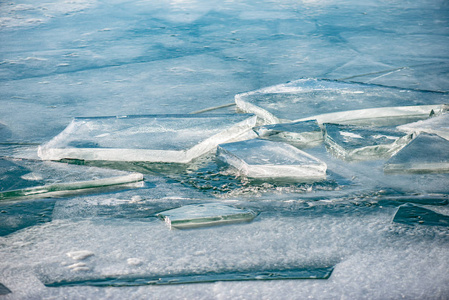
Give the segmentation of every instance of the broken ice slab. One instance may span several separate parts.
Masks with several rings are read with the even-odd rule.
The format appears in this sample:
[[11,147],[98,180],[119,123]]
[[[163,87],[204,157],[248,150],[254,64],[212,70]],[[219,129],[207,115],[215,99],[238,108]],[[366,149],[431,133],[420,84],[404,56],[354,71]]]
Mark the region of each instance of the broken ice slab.
[[172,228],[176,228],[180,229],[216,225],[239,222],[250,221],[257,215],[253,210],[241,209],[217,203],[205,203],[203,204],[188,205],[158,213],[157,216],[162,219]]
[[255,125],[256,117],[252,115],[242,114],[212,115],[141,115],[110,117],[75,118],[69,126],[57,136],[39,148],[39,157],[48,160],[56,160],[67,158],[90,160],[137,161],[187,163],[193,159],[215,148],[218,144],[226,142],[241,135],[249,130]]
[[320,123],[343,123],[350,124],[375,123],[379,121],[401,124],[411,120],[416,120],[428,117],[432,110],[436,112],[442,109],[441,103],[449,103],[449,95],[440,93],[414,91],[363,84],[349,83],[338,81],[311,79],[301,79],[284,84],[277,85],[246,93],[235,95],[235,101],[239,109],[248,113],[254,113],[268,124],[272,124],[293,121],[315,119]]
[[63,163],[18,159],[0,158],[0,177],[2,180],[0,188],[0,200],[9,200],[27,198],[33,198],[57,196],[74,193],[90,191],[94,191],[98,188],[113,187],[117,188],[124,187],[130,187],[130,184],[140,183],[143,179],[143,175],[139,173],[135,173],[92,167],[73,165]]
[[428,119],[402,125],[397,127],[399,130],[410,133],[419,133],[424,132],[429,133],[436,134],[444,138],[449,140],[449,113],[444,113],[437,116],[432,117]]
[[325,142],[333,155],[344,160],[367,160],[383,158],[389,158],[403,147],[410,141],[412,137],[406,133],[398,131],[393,128],[380,127],[374,127],[332,124],[325,124]]
[[10,289],[5,286],[4,284],[0,283],[0,295],[6,295],[10,293],[12,293]]
[[437,135],[424,133],[421,133],[406,146],[394,155],[384,164],[384,173],[445,173],[449,172],[449,141]]
[[320,268],[284,269],[237,271],[199,273],[166,275],[160,274],[156,274],[148,276],[129,275],[104,277],[90,278],[89,277],[82,279],[51,281],[46,278],[42,280],[45,286],[50,287],[85,286],[120,287],[127,286],[158,285],[171,285],[182,284],[205,283],[224,281],[241,281],[264,280],[293,280],[316,279],[328,279],[331,275],[333,271],[333,267],[322,267]]
[[286,143],[276,142],[258,139],[251,140],[218,145],[217,153],[218,158],[237,169],[242,174],[248,177],[255,178],[292,178],[298,180],[320,180],[325,178],[326,174],[327,165],[323,162],[312,156]]
[[449,226],[449,216],[438,213],[423,207],[418,206],[411,204],[405,204],[399,207],[392,221],[398,223],[410,224],[418,224],[436,226]]
[[269,125],[260,126],[253,129],[257,134],[261,138],[266,139],[274,141],[286,142],[300,148],[307,147],[311,147],[316,146],[322,143],[323,139],[323,133],[321,129],[316,120],[310,120],[308,121],[304,121],[289,123],[284,123]]

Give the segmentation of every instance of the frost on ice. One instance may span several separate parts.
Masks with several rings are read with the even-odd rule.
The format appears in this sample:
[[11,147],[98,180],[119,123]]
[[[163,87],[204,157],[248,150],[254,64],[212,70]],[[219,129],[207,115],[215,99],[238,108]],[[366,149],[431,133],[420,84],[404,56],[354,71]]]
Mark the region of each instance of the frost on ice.
[[421,133],[406,146],[394,155],[385,163],[384,170],[387,173],[449,173],[449,141],[437,135],[424,133]]
[[42,159],[51,160],[58,160],[64,158],[91,160],[134,161],[163,162],[186,163],[199,156],[213,149],[219,144],[234,139],[248,131],[255,125],[256,117],[244,114],[224,115],[141,115],[114,117],[75,118],[69,126],[57,136],[39,148],[39,154]]
[[202,204],[188,205],[162,212],[157,214],[158,217],[162,219],[172,228],[189,228],[233,223],[237,222],[250,221],[258,215],[254,211],[246,209],[241,209],[217,203],[206,203]]
[[407,144],[411,140],[411,136],[405,133],[398,131],[393,128],[387,128],[365,127],[350,125],[325,124],[326,131],[325,134],[325,142],[329,149],[336,157],[347,160],[364,160],[384,158],[388,158]]
[[286,143],[267,141],[268,140],[252,139],[254,140],[243,141],[219,145],[217,152],[218,158],[235,168],[243,175],[254,178],[293,178],[299,180],[320,180],[325,178],[327,167],[325,163],[314,157]]

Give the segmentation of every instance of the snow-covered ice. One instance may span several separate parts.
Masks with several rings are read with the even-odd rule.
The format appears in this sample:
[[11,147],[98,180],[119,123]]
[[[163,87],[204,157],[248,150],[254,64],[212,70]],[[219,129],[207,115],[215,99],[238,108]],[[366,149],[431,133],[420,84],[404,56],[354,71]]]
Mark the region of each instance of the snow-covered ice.
[[275,142],[258,139],[251,139],[253,140],[243,141],[219,145],[217,152],[218,158],[236,169],[241,174],[253,178],[290,178],[298,180],[320,180],[326,178],[326,164],[318,159],[288,144],[280,142]]

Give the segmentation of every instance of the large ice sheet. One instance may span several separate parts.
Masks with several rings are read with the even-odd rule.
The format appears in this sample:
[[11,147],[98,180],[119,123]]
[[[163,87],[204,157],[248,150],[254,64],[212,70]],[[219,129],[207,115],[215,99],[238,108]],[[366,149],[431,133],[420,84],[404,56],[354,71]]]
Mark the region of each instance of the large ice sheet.
[[[300,79],[284,84],[277,85],[246,93],[235,95],[235,101],[239,109],[245,112],[255,113],[267,123],[271,124],[288,121],[311,119],[315,118],[319,123],[328,122],[336,123],[337,121],[360,122],[360,119],[398,118],[398,117],[411,119],[429,117],[431,110],[442,110],[438,106],[431,106],[449,102],[449,96],[441,93],[422,92],[377,86],[336,81],[312,79]],[[350,111],[352,112],[341,115],[341,112]],[[405,106],[404,110],[395,108]],[[418,108],[412,106],[423,106]],[[360,110],[375,109],[367,111]]]
[[162,219],[172,228],[188,228],[208,226],[247,221],[251,221],[257,214],[250,210],[241,209],[217,203],[208,203],[204,204],[200,204],[184,206],[170,210],[158,213],[157,216]]
[[255,139],[251,140],[219,145],[217,152],[218,157],[225,162],[238,170],[242,174],[249,177],[258,178],[294,178],[298,180],[315,180],[324,179],[326,175],[326,164],[314,157],[286,143],[268,141],[264,140]]
[[53,139],[39,148],[39,154],[42,159],[55,160],[66,158],[93,160],[168,162],[185,163],[213,149],[219,144],[234,139],[248,131],[255,125],[256,117],[244,114],[235,114],[231,115],[152,115],[113,117],[76,118],[66,129]]
[[383,170],[388,173],[404,172],[407,173],[445,173],[449,172],[449,141],[437,135],[424,133],[421,133],[405,147],[403,148],[386,162]]
[[310,120],[310,121],[287,123],[284,123],[269,125],[260,126],[253,129],[257,134],[260,138],[267,139],[273,141],[277,141],[286,142],[300,148],[307,147],[312,147],[320,144],[323,140],[323,133],[321,128],[315,120]]
[[325,134],[325,142],[333,154],[337,157],[347,160],[364,160],[384,158],[388,158],[398,151],[403,147],[412,139],[411,135],[398,131],[393,128],[365,127],[349,125],[329,124],[325,124],[326,131]]
[[128,184],[136,183],[143,180],[143,175],[139,173],[122,171],[75,165],[63,163],[36,161],[32,160],[0,158],[0,175],[2,180],[0,187],[0,200],[10,200],[26,198],[33,198],[57,196],[73,193],[94,191],[98,193],[98,188],[119,187]]
[[416,133],[425,132],[439,135],[440,136],[449,140],[449,113],[443,113],[443,114],[424,120],[419,121],[398,126],[398,129],[410,133]]

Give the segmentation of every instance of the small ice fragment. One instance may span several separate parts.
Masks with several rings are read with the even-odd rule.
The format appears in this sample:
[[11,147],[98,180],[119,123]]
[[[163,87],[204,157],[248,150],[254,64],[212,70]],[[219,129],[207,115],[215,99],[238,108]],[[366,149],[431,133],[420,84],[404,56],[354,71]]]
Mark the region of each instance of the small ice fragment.
[[436,226],[449,226],[449,216],[447,215],[440,214],[429,209],[411,204],[405,204],[399,207],[392,221],[397,223],[414,224],[427,225]]
[[253,140],[224,144],[219,145],[217,152],[218,158],[237,169],[241,173],[246,176],[253,178],[288,178],[308,180],[320,180],[325,178],[326,174],[327,165],[323,162],[305,152],[285,143],[268,141],[266,140],[255,139]]
[[31,172],[21,176],[22,179],[27,180],[36,181],[43,180],[43,176],[40,174],[35,172]]
[[203,154],[215,149],[218,144],[230,141],[248,131],[255,125],[256,117],[251,115],[242,114],[189,115],[142,115],[111,117],[75,118],[65,130],[48,142],[39,147],[38,153],[41,158],[47,160],[57,160],[65,158],[92,160],[168,162],[181,163],[187,163]]
[[128,258],[127,260],[127,264],[133,266],[137,266],[142,264],[144,262],[141,259],[137,258]]
[[449,173],[449,141],[437,135],[424,133],[421,133],[406,146],[394,155],[384,164],[384,173]]
[[5,284],[0,283],[0,295],[6,295],[10,293],[12,293],[10,289],[4,285]]
[[257,133],[260,138],[267,139],[273,141],[277,141],[286,142],[291,144],[297,147],[311,147],[316,146],[322,143],[323,139],[323,133],[321,129],[316,120],[310,120],[308,121],[276,124],[270,125],[266,125],[254,128],[253,130]]
[[397,127],[399,131],[400,130],[409,133],[419,133],[424,132],[429,133],[436,134],[444,138],[449,140],[449,113],[445,113],[438,116],[433,117],[428,119],[402,125]]
[[67,256],[75,260],[83,260],[89,257],[94,255],[95,254],[91,251],[87,250],[79,250],[77,251],[73,251],[66,253]]
[[77,262],[79,263],[70,264],[72,265],[67,266],[67,268],[72,269],[83,267],[87,267],[87,265],[86,264],[82,262]]
[[386,128],[366,127],[350,125],[325,124],[325,143],[332,154],[337,157],[346,160],[366,160],[384,158],[389,158],[407,144],[411,140],[411,136],[403,132],[398,131],[392,128]]
[[131,197],[131,199],[130,203],[135,203],[139,202],[143,200],[141,196],[137,195],[135,195]]
[[241,209],[217,203],[207,203],[203,204],[188,205],[159,213],[156,215],[162,219],[172,228],[189,228],[225,224],[246,221],[251,221],[257,215],[254,211],[247,209]]
[[[433,93],[408,90],[403,91],[398,89],[365,84],[350,83],[338,81],[312,79],[301,79],[284,84],[264,88],[254,91],[236,95],[235,100],[237,107],[244,112],[255,114],[268,124],[272,124],[298,120],[315,119],[320,123],[330,123],[349,122],[353,124],[382,121],[405,123],[403,119],[416,119],[428,117],[433,108],[435,112],[442,109],[438,106],[433,107],[430,104],[440,104],[449,101],[449,96],[438,93]],[[420,108],[397,109],[396,106],[418,106],[423,103],[429,104]],[[354,111],[344,113],[349,108]]]

